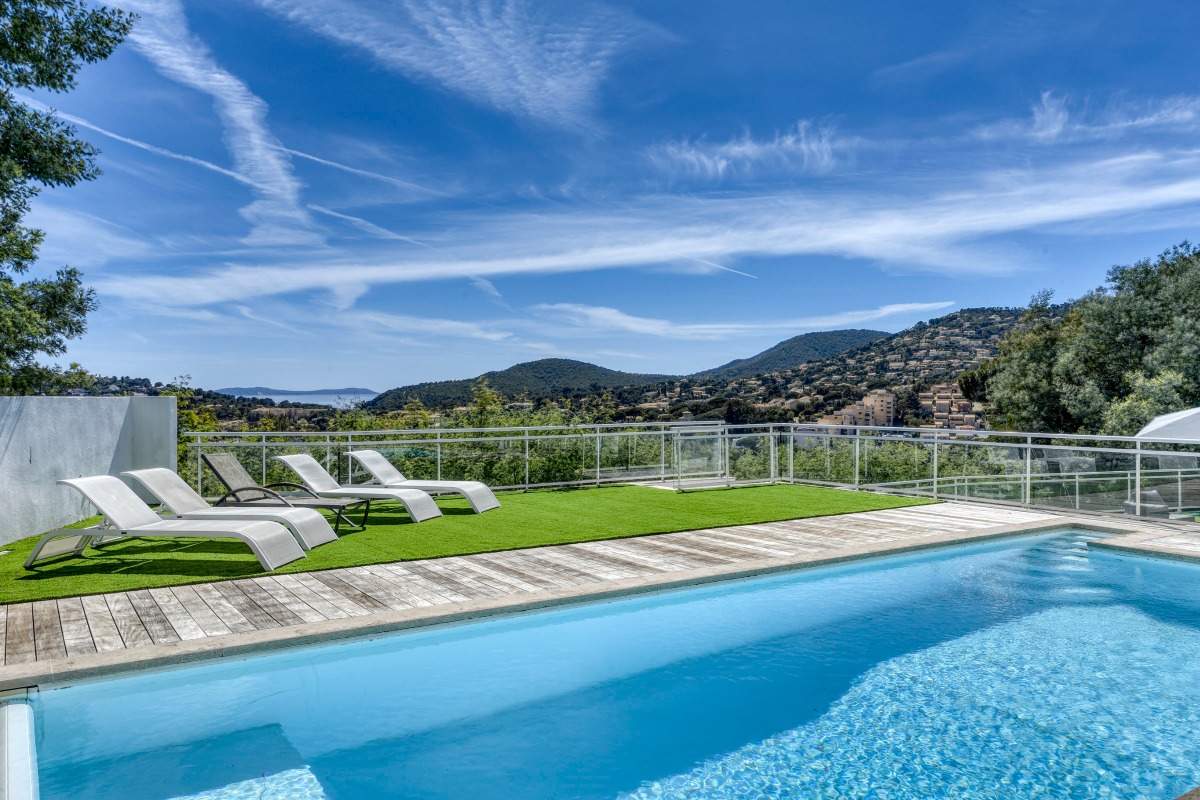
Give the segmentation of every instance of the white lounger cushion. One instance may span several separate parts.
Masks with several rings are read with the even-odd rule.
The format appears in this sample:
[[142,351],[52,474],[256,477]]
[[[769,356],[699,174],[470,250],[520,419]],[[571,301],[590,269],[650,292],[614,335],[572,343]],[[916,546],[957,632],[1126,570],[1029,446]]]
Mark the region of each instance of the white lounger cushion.
[[348,451],[348,456],[356,460],[377,481],[387,488],[402,488],[434,493],[457,493],[465,496],[475,512],[479,513],[500,507],[500,503],[490,488],[481,482],[473,481],[408,480],[390,461],[377,451],[372,450]]
[[402,503],[415,523],[440,516],[442,512],[427,493],[416,490],[358,486],[354,487],[341,487],[331,475],[313,458],[306,454],[274,456],[276,459],[288,465],[301,479],[305,486],[321,497],[340,498],[360,498],[374,500],[392,500]]
[[266,521],[241,521],[229,520],[217,522],[182,520],[163,520],[124,483],[117,477],[106,475],[58,480],[58,484],[71,486],[82,493],[100,512],[113,527],[112,533],[131,536],[195,538],[226,538],[242,540],[250,547],[265,570],[270,571],[290,562],[304,557],[304,552],[288,530],[277,523]]
[[265,520],[278,523],[289,529],[304,550],[338,540],[334,530],[319,512],[312,508],[268,507],[212,507],[181,478],[171,470],[163,468],[126,471],[121,474],[136,480],[157,497],[170,512],[182,519],[211,520]]

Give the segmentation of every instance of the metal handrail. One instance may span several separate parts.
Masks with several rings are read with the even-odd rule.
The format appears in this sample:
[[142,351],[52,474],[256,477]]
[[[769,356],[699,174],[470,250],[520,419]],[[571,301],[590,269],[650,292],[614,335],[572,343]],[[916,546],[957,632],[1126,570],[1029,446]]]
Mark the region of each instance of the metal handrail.
[[[357,447],[420,451],[408,457],[435,467],[440,479],[445,464],[492,462],[518,483],[496,488],[590,485],[633,480],[674,480],[679,489],[698,477],[732,483],[767,480],[862,487],[886,491],[939,495],[942,486],[961,490],[988,486],[1018,487],[1021,504],[1033,505],[1045,485],[1123,480],[1129,482],[1128,494],[1140,513],[1141,489],[1165,476],[1178,478],[1177,506],[1183,504],[1183,476],[1200,477],[1200,440],[1145,439],[1123,436],[951,430],[922,428],[775,423],[735,425],[721,422],[691,420],[647,423],[611,423],[506,427],[397,429],[317,432],[234,431],[184,433],[188,448],[196,454],[196,486],[201,489],[200,453],[212,449],[261,451],[263,480],[267,477],[269,451],[296,447],[325,448],[327,467],[339,466],[345,451]],[[878,449],[894,443],[912,445],[914,478],[872,482]],[[1108,469],[1051,473],[1036,471],[1041,461],[1073,457],[1101,457]],[[576,473],[568,480],[553,480],[555,472],[545,472],[556,443],[571,442]],[[973,458],[978,465],[996,464],[1005,474],[951,475],[955,464],[969,464]],[[703,465],[686,458],[680,445],[687,439],[693,440]],[[1195,459],[1172,468],[1144,459],[1163,457]],[[1113,457],[1132,460],[1131,468],[1111,469]],[[824,444],[825,462],[814,466],[811,454]],[[960,462],[959,447],[978,454]]]

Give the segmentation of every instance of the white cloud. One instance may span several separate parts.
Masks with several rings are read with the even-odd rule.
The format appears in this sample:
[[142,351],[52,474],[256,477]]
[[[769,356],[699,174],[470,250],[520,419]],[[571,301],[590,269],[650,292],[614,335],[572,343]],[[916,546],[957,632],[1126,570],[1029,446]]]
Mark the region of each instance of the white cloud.
[[443,337],[475,339],[496,342],[512,338],[512,333],[487,324],[445,319],[420,317],[365,310],[344,312],[337,315],[338,323],[352,328],[358,333],[364,335],[405,334],[417,334],[423,337]]
[[916,314],[946,309],[954,305],[953,301],[891,304],[872,309],[850,310],[827,315],[790,319],[747,322],[679,323],[666,320],[630,315],[614,308],[571,303],[541,304],[534,306],[534,310],[590,331],[612,331],[664,338],[711,340],[768,333],[784,336],[791,332],[842,328],[905,314]]
[[285,153],[346,172],[389,184],[402,189],[411,190],[420,194],[447,197],[452,197],[450,193],[374,172],[353,167],[334,161],[289,148],[281,148]]
[[432,253],[382,244],[374,253],[364,247],[351,258],[316,253],[307,260],[292,259],[285,264],[247,263],[173,270],[170,274],[106,275],[96,282],[102,292],[132,299],[198,305],[315,290],[338,290],[347,285],[379,285],[461,278],[560,273],[668,264],[692,258],[715,263],[753,256],[782,257],[813,255],[875,260],[886,265],[951,274],[1010,274],[1023,266],[979,243],[992,237],[1109,219],[1133,224],[1146,213],[1200,202],[1200,152],[1160,153],[1154,151],[1103,160],[1083,161],[1056,169],[994,170],[966,184],[920,196],[879,187],[868,196],[855,190],[817,194],[790,191],[749,196],[649,197],[610,210],[568,209],[532,215],[505,213],[456,220],[453,225],[463,243]]
[[1042,92],[1040,104],[1033,107],[1033,121],[1030,133],[1033,138],[1041,140],[1052,140],[1058,138],[1066,126],[1069,120],[1069,116],[1064,98],[1056,97],[1050,92]]
[[838,162],[834,151],[848,147],[849,143],[836,140],[832,128],[815,126],[811,121],[800,121],[792,129],[769,140],[755,140],[748,131],[740,138],[721,143],[711,143],[704,140],[669,142],[649,149],[645,155],[655,167],[668,174],[715,180],[750,177],[765,172],[775,176],[799,173],[828,173]]
[[499,301],[503,299],[502,295],[492,282],[484,278],[473,276],[469,278],[473,286],[491,299]]
[[225,128],[225,140],[239,174],[254,186],[257,199],[239,212],[253,227],[244,242],[253,245],[320,243],[320,237],[312,231],[312,223],[300,200],[302,185],[293,173],[291,164],[280,143],[270,132],[266,121],[268,108],[243,82],[220,66],[203,43],[190,33],[182,7],[176,0],[126,0],[121,7],[142,16],[129,37],[133,45],[167,77],[212,97],[215,109]]
[[334,41],[369,53],[377,62],[414,80],[430,82],[507,113],[566,128],[590,128],[597,95],[616,55],[655,29],[626,14],[596,6],[565,4],[551,8],[538,7],[527,0],[407,0],[395,3],[366,0],[257,0],[258,4]]
[[1178,96],[1161,99],[1139,101],[1119,100],[1097,108],[1084,103],[1081,108],[1068,97],[1044,91],[1026,119],[1008,119],[978,127],[974,132],[975,137],[986,141],[1012,139],[1032,141],[1041,144],[1065,145],[1116,139],[1132,134],[1189,132],[1200,129],[1200,97]]

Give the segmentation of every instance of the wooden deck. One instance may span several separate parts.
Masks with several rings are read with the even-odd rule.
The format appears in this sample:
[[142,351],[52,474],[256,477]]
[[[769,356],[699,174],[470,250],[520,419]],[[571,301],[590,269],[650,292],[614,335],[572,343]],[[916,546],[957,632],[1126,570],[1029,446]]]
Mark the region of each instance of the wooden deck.
[[856,548],[869,549],[1004,526],[1057,519],[1057,515],[989,506],[946,503],[935,505],[576,544],[236,580],[0,606],[0,665],[13,666],[176,643],[405,610],[595,585],[633,578],[662,576],[665,581],[673,573]]

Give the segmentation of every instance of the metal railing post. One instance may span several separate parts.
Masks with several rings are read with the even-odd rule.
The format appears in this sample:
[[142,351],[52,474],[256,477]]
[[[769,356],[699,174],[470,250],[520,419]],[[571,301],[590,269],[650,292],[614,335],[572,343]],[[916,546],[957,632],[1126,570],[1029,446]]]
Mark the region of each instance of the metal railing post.
[[601,476],[601,442],[600,429],[598,426],[595,431],[596,443],[595,451],[596,461],[596,476],[595,481],[598,486],[600,484]]
[[854,435],[854,485],[856,489],[860,486],[860,432],[855,428]]
[[201,436],[197,435],[195,438],[196,448],[196,483],[197,493],[203,496],[202,485],[203,468],[202,456],[203,448],[201,442]]
[[524,477],[525,489],[528,490],[530,482],[530,446],[529,431],[526,427],[524,431]]
[[264,434],[261,438],[261,454],[262,476],[262,480],[260,486],[266,486],[268,482],[267,479],[267,461],[266,446],[267,438]]
[[769,440],[770,478],[773,483],[778,479],[778,466],[777,461],[778,457],[777,450],[777,440],[774,426],[772,426],[769,435]]
[[1026,449],[1024,487],[1024,505],[1031,505],[1032,458],[1032,437],[1027,437]]
[[1182,511],[1182,471],[1180,468],[1177,472],[1177,504],[1176,511],[1180,514]]
[[1135,479],[1134,492],[1135,516],[1140,517],[1142,512],[1141,504],[1142,496],[1142,476],[1141,474],[1142,468],[1141,443],[1139,440],[1135,445]]
[[723,464],[724,478],[727,486],[731,484],[732,480],[731,468],[733,439],[727,428],[723,430],[723,434],[720,439],[723,457]]
[[664,427],[660,432],[660,480],[665,483],[666,475],[666,430]]
[[1075,489],[1075,510],[1080,510],[1080,480],[1077,472],[1074,477]]
[[794,429],[789,429],[788,436],[788,453],[789,475],[789,481],[794,481],[794,472],[795,438]]
[[436,472],[437,480],[442,480],[442,433],[440,429],[436,433],[435,441],[436,443]]
[[939,444],[936,438],[933,440],[932,455],[933,498],[937,499],[939,494]]

